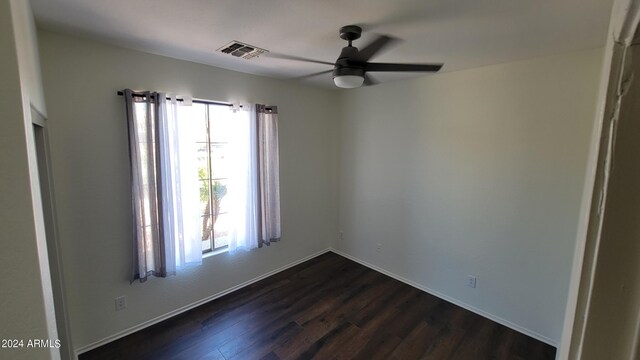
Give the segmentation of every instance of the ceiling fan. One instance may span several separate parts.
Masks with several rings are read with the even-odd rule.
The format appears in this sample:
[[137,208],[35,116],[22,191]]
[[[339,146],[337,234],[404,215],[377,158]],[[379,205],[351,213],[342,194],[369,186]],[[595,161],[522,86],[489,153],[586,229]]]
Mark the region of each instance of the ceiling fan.
[[333,70],[329,70],[304,76],[304,78],[332,72],[335,85],[341,88],[356,88],[363,85],[367,86],[377,84],[371,77],[366,74],[369,72],[438,72],[444,64],[439,63],[433,64],[377,63],[367,61],[379,52],[393,43],[397,39],[384,35],[380,35],[376,39],[360,50],[352,45],[352,41],[361,37],[362,28],[353,24],[340,28],[340,37],[348,42],[348,46],[344,47],[335,63],[308,59],[293,56],[281,55],[277,57],[294,60],[317,63],[334,66]]

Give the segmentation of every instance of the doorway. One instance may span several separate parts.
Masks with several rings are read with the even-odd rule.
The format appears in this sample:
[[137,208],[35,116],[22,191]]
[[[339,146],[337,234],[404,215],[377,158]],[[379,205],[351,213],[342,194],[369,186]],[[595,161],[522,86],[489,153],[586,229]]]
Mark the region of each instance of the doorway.
[[46,120],[39,112],[32,108],[31,112],[37,159],[37,163],[44,218],[48,258],[50,270],[55,312],[56,324],[58,335],[61,345],[60,352],[62,359],[74,359],[73,348],[71,343],[66,306],[66,300],[60,248],[59,249],[55,212],[55,207],[51,168]]

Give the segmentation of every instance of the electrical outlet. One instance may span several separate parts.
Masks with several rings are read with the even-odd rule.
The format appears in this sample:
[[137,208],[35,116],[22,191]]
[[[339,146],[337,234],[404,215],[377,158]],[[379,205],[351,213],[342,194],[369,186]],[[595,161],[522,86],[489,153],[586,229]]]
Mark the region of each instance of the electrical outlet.
[[338,235],[338,240],[341,241],[343,240],[343,233],[341,230]]
[[126,308],[126,297],[124,296],[120,296],[115,299],[115,310],[118,311],[122,310]]
[[467,282],[467,286],[472,288],[476,288],[477,277],[473,275],[468,275]]
[[376,252],[381,252],[382,248],[382,243],[377,243],[376,246]]

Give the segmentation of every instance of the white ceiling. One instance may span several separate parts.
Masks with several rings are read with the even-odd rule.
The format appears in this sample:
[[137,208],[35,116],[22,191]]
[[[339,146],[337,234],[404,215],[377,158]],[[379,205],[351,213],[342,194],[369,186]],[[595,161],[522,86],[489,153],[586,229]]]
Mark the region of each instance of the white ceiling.
[[[559,53],[567,51],[604,46],[612,0],[609,0],[302,0],[31,0],[38,27],[46,29],[75,34],[134,49],[248,73],[280,78],[290,78],[331,69],[325,65],[277,59],[264,55],[257,59],[245,60],[213,51],[234,39],[281,54],[334,62],[346,42],[337,36],[340,26],[355,24],[363,26],[364,36],[353,45],[362,47],[372,39],[374,33],[391,35],[404,41],[371,60],[378,62],[443,62],[445,72]],[[375,79],[384,82],[423,74],[391,74],[373,73]],[[331,74],[298,81],[332,87]]]

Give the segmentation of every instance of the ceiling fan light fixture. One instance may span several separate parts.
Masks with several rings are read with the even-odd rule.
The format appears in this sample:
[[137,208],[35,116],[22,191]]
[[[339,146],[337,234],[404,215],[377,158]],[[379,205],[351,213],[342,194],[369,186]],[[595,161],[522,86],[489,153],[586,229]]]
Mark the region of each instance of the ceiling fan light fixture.
[[333,72],[333,76],[334,82],[337,87],[344,88],[357,88],[362,86],[364,82],[364,78],[365,74],[363,69],[359,67],[351,66],[344,63],[340,64],[341,60],[339,59],[336,67]]
[[343,75],[334,77],[334,82],[337,87],[344,88],[357,88],[362,86],[364,81],[364,77],[357,75]]

